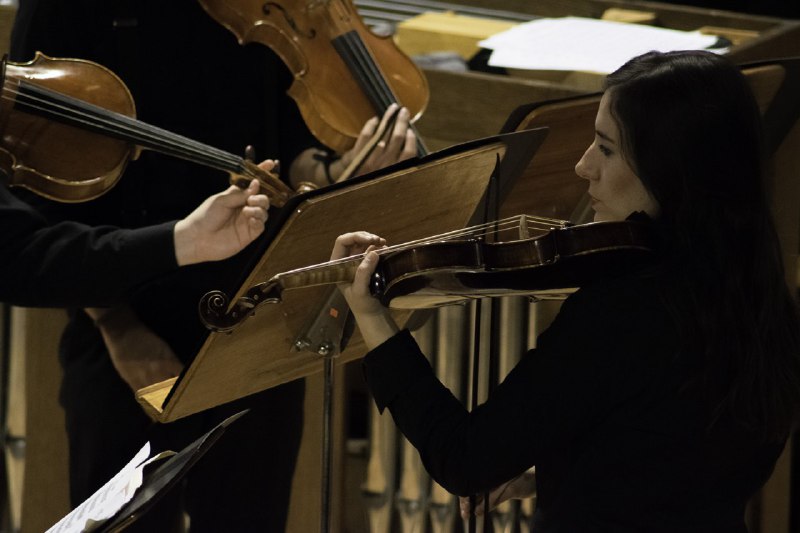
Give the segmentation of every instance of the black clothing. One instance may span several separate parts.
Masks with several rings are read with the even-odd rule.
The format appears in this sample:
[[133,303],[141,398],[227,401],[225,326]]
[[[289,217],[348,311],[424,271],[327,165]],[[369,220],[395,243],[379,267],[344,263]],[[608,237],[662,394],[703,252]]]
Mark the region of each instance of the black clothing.
[[[22,2],[12,37],[12,58],[17,61],[29,60],[35,50],[56,57],[73,57],[96,61],[118,74],[131,90],[140,120],[232,153],[242,153],[247,145],[254,145],[257,157],[281,159],[285,170],[301,150],[316,144],[306,128],[294,103],[284,94],[292,78],[278,57],[261,44],[240,45],[232,33],[209,17],[196,0],[78,0]],[[115,473],[149,437],[158,447],[180,448],[242,405],[255,409],[234,425],[190,474],[184,498],[192,514],[192,531],[282,531],[302,424],[303,381],[298,380],[231,406],[223,406],[162,427],[152,425],[112,366],[99,333],[82,313],[76,313],[62,339],[61,356],[64,369],[61,400],[66,410],[70,449],[72,503],[78,504]],[[138,227],[186,215],[207,196],[226,188],[227,174],[147,151],[130,164],[115,189],[87,205],[47,205],[44,210],[55,218]],[[135,294],[130,301],[142,321],[166,341],[184,362],[190,361],[208,334],[197,316],[197,302],[209,289],[234,290],[247,273],[245,267],[264,242],[257,242],[231,260],[187,267]]]
[[367,379],[379,409],[389,408],[399,428],[419,450],[428,472],[448,490],[460,495],[475,493],[497,486],[536,465],[537,509],[534,521],[536,533],[565,532],[744,532],[745,503],[769,477],[784,443],[760,444],[757,437],[724,417],[709,431],[701,388],[686,384],[692,382],[697,354],[679,353],[676,328],[659,296],[656,277],[641,277],[609,280],[584,287],[567,299],[553,324],[539,336],[536,349],[529,352],[483,404],[470,413],[439,382],[408,332],[401,332],[368,354],[364,362]]
[[0,226],[3,230],[0,240],[0,301],[20,306],[99,306],[110,305],[122,300],[136,287],[161,274],[165,274],[177,268],[174,250],[173,222],[136,230],[123,230],[108,226],[90,227],[68,221],[50,227],[44,217],[11,194],[4,185],[0,185]]

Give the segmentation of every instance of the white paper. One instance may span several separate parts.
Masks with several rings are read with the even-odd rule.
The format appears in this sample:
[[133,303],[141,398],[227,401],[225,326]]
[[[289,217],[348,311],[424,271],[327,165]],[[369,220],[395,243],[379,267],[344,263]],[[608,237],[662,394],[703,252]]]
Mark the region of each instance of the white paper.
[[57,523],[49,529],[47,533],[79,533],[93,530],[112,517],[127,503],[132,499],[137,489],[142,485],[144,468],[152,462],[173,454],[175,452],[164,452],[152,458],[148,459],[151,447],[148,441],[124,468],[88,499]]
[[714,36],[634,24],[575,17],[540,19],[518,25],[480,42],[481,47],[493,50],[489,62],[491,66],[522,69],[583,71],[601,73],[613,72],[628,60],[647,51],[664,52],[678,50],[703,49],[713,45],[718,39]]

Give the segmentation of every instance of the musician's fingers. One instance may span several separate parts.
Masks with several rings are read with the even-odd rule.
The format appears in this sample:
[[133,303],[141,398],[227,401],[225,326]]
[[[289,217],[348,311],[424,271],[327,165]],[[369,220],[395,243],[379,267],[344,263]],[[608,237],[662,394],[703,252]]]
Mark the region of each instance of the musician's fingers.
[[417,138],[413,130],[409,128],[406,131],[403,145],[402,150],[397,160],[402,161],[408,159],[417,155]]
[[263,170],[268,171],[272,171],[277,168],[279,163],[278,160],[267,159],[257,164],[257,166]]
[[242,208],[242,215],[246,218],[261,222],[262,224],[265,223],[268,218],[268,213],[267,209],[260,206],[250,206]]
[[353,288],[354,294],[361,297],[369,295],[369,282],[377,266],[379,257],[377,252],[373,249],[365,253],[364,259],[362,260],[357,269],[353,279]]
[[367,254],[372,251],[376,251],[376,252],[382,249],[386,248],[385,241],[385,239],[380,238],[381,242],[380,244],[370,244],[363,253]]
[[376,116],[371,118],[364,123],[354,146],[347,152],[351,153],[350,160],[355,156],[353,155],[360,153],[363,148],[368,142],[377,129],[379,122],[379,118]]
[[397,111],[398,107],[398,103],[393,103],[389,105],[381,118],[380,125],[380,129],[385,130],[390,119],[394,116]]
[[388,141],[385,146],[385,157],[392,162],[396,162],[405,144],[406,134],[409,129],[409,113],[408,109],[404,107],[398,112],[396,121],[389,137]]
[[364,231],[358,231],[342,234],[336,239],[332,253],[331,260],[339,259],[360,253],[368,248],[370,245],[381,246],[385,245],[385,239],[371,233]]
[[[265,213],[269,208],[270,204],[268,195],[262,194],[255,194],[248,197],[246,201],[247,206],[254,207],[262,209]],[[257,187],[255,192],[259,191]]]
[[[387,139],[385,131],[386,131],[388,123],[397,112],[398,104],[394,103],[389,105],[380,120],[379,126],[370,132],[370,136],[376,132],[374,131],[380,131],[384,132],[381,136],[385,137],[379,141],[373,149],[372,153],[369,158],[373,162],[383,159],[385,154],[391,143],[391,133]],[[394,126],[396,129],[396,121]]]

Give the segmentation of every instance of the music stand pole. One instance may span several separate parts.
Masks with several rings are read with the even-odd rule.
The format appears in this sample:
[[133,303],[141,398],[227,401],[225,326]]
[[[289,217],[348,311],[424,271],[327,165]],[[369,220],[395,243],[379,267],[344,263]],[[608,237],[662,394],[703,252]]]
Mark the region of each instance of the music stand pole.
[[330,501],[332,482],[332,452],[333,442],[332,431],[333,401],[334,369],[334,357],[337,351],[331,350],[328,354],[321,353],[324,357],[323,414],[323,429],[321,487],[321,500],[320,533],[330,533],[331,509]]

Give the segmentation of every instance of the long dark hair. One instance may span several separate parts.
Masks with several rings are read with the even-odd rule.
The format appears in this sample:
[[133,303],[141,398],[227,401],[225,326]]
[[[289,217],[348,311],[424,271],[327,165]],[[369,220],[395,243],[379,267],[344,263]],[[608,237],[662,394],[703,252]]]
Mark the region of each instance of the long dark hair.
[[624,156],[661,207],[657,222],[664,240],[663,294],[678,323],[684,354],[697,354],[695,388],[703,393],[709,403],[710,427],[724,414],[771,440],[785,438],[797,420],[800,407],[800,327],[795,301],[786,286],[781,251],[767,199],[761,120],[756,102],[745,77],[729,60],[714,53],[698,52],[650,53],[634,58],[606,79],[606,90],[611,91],[611,113],[620,128]]

